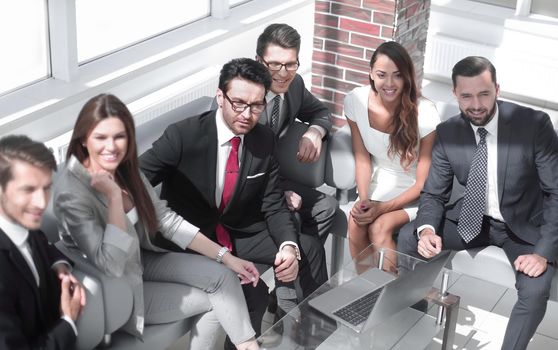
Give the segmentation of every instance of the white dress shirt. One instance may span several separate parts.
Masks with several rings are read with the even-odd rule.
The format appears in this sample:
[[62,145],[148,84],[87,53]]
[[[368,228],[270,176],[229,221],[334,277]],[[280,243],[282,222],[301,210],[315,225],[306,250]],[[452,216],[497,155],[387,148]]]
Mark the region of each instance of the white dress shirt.
[[[32,257],[30,247],[28,241],[29,231],[25,228],[7,219],[2,215],[0,215],[0,227],[17,248],[27,263],[36,281],[37,287],[40,287],[40,278],[34,261]],[[63,315],[60,317],[70,324],[76,336],[78,335],[77,328],[73,320],[69,316]],[[60,263],[63,263],[67,265],[71,268],[67,261],[59,260],[54,263],[52,267]]]

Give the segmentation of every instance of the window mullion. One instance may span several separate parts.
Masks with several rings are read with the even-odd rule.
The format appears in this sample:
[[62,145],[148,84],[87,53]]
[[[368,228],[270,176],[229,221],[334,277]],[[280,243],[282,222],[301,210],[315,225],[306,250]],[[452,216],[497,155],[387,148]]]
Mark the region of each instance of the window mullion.
[[221,19],[225,18],[229,16],[229,8],[230,8],[228,0],[211,0],[211,15],[212,17],[217,19]]
[[77,45],[76,9],[75,0],[48,0],[50,50],[51,64],[53,77],[68,82],[76,79],[78,68]]

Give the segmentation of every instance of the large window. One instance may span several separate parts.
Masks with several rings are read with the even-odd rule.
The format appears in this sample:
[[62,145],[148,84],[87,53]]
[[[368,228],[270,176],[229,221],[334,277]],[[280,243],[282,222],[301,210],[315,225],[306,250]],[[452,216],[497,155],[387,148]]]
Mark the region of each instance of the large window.
[[46,0],[19,0],[15,1],[0,1],[0,45],[2,52],[0,56],[0,95],[4,93],[46,77],[50,74],[49,65],[47,9]]
[[137,42],[210,15],[210,0],[202,0],[189,1],[181,0],[159,0],[155,1],[139,0],[76,0],[76,14],[78,61],[81,63],[131,45]]

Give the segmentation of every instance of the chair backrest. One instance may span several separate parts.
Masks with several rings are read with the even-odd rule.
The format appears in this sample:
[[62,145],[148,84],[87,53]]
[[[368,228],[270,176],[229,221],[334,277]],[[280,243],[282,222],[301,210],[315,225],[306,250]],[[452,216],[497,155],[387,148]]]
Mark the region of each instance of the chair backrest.
[[348,190],[352,189],[356,186],[355,177],[355,162],[352,147],[351,132],[349,126],[346,125],[341,128],[333,132],[329,139],[329,148],[327,154],[325,172],[325,180],[326,184],[340,190]]
[[326,155],[329,141],[325,140],[322,145],[322,151],[318,160],[312,163],[302,163],[297,158],[299,143],[302,136],[308,128],[307,125],[297,121],[291,125],[285,133],[278,140],[276,152],[276,156],[280,166],[280,172],[281,176],[289,180],[314,188],[321,186],[324,182]]

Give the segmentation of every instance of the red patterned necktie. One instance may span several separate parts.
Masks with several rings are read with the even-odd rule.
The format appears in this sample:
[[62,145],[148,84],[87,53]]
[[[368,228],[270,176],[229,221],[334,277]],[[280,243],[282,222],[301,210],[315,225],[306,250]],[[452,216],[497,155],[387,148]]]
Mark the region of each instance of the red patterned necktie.
[[[231,148],[225,169],[225,176],[222,195],[221,203],[219,208],[219,212],[222,213],[227,205],[233,193],[238,176],[239,169],[238,152],[241,140],[237,135],[230,140],[231,144]],[[226,247],[232,251],[232,243],[228,231],[219,223],[216,228],[216,232],[217,240],[221,245]]]

